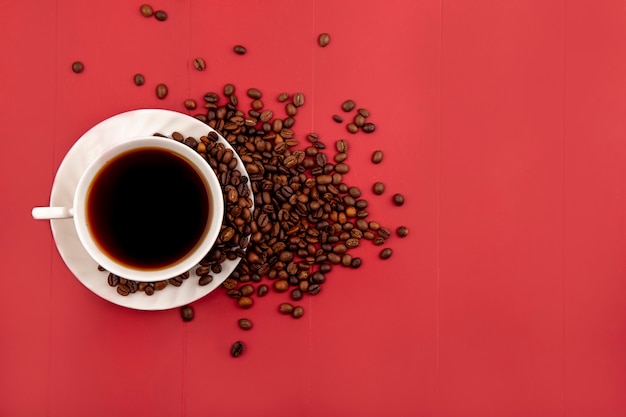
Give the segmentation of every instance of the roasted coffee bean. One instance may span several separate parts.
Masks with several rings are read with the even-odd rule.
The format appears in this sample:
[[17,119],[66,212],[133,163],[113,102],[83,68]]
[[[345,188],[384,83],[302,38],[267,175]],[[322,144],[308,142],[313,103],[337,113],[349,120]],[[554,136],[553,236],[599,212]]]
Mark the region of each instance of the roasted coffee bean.
[[83,63],[79,61],[75,61],[72,65],[72,71],[75,73],[81,73],[84,71],[84,67]]
[[230,350],[231,356],[236,358],[237,357],[241,356],[244,352],[245,351],[245,347],[244,343],[240,341],[235,341],[232,346]]
[[300,107],[304,105],[305,99],[304,95],[301,93],[295,93],[293,97],[293,103],[295,107]]
[[129,287],[125,284],[119,284],[116,289],[118,294],[123,296],[127,296],[130,294],[130,290]]
[[361,258],[356,257],[358,258],[353,258],[350,266],[355,269],[359,268],[361,266],[362,262]]
[[119,278],[117,275],[110,273],[109,272],[107,280],[109,285],[113,287],[117,286],[119,283]]
[[166,12],[162,10],[157,10],[159,11],[154,12],[154,17],[159,21],[163,21],[167,20],[168,16]]
[[379,237],[374,238],[372,242],[373,242],[373,244],[377,246],[381,246],[385,243],[385,239],[379,236]]
[[255,289],[252,284],[247,284],[243,286],[242,286],[239,290],[244,297],[248,297],[253,294],[254,294],[255,290]]
[[269,292],[269,288],[267,285],[263,284],[257,288],[257,294],[259,297],[263,297],[264,296]]
[[374,231],[378,231],[381,227],[379,223],[375,221],[371,221],[368,223],[369,229],[370,229]]
[[154,286],[150,284],[149,284],[143,289],[144,293],[148,296],[150,296],[154,294],[155,290]]
[[288,303],[283,303],[279,305],[279,312],[282,314],[292,314],[293,310],[294,312],[294,307],[292,304]]
[[293,310],[292,313],[292,317],[298,319],[302,317],[304,313],[304,308],[300,306],[296,306]]
[[321,286],[318,284],[312,284],[308,286],[307,292],[308,294],[313,295],[318,295],[321,290]]
[[145,17],[151,17],[153,14],[153,8],[148,4],[143,4],[140,8],[140,13]]
[[229,289],[235,289],[237,286],[237,280],[236,280],[232,278],[228,278],[221,284],[224,288]]
[[253,306],[253,301],[251,298],[243,296],[241,296],[237,301],[237,303],[240,308],[247,309]]
[[242,295],[240,291],[235,289],[229,289],[228,291],[227,289],[227,294],[230,298],[234,298],[238,299],[242,297]]
[[407,227],[403,226],[401,226],[397,228],[396,232],[399,237],[405,237],[407,236],[409,231]]
[[363,127],[365,123],[365,119],[362,115],[358,114],[356,114],[353,120],[353,123],[358,127]]
[[175,277],[167,280],[169,284],[176,287],[180,287],[181,286],[183,281],[182,277],[178,276]]
[[366,123],[362,128],[363,132],[367,133],[371,133],[375,131],[376,127],[373,123]]
[[233,95],[235,91],[235,87],[234,85],[229,83],[230,84],[225,84],[223,91],[224,95],[227,96]]
[[289,103],[285,106],[285,110],[288,116],[292,117],[296,115],[297,113],[297,108],[293,103]]
[[326,47],[330,42],[330,35],[327,33],[321,33],[318,37],[318,43],[320,47]]
[[196,100],[190,99],[186,100],[185,99],[184,105],[186,109],[191,110],[195,109],[197,105],[195,101]]
[[239,45],[235,45],[233,48],[233,50],[236,54],[241,55],[245,55],[247,52],[246,48],[243,46]]
[[198,283],[199,283],[200,286],[204,286],[209,284],[213,281],[213,277],[211,275],[207,274],[202,276],[201,276]]
[[363,108],[359,108],[357,111],[359,114],[365,118],[369,117],[370,116],[370,112],[367,109]]
[[391,234],[390,230],[384,227],[380,227],[377,232],[379,236],[383,238],[384,239],[388,239],[391,235]]
[[196,70],[201,71],[202,71],[206,68],[206,64],[203,58],[199,57],[193,60],[193,64]]
[[166,280],[161,280],[163,281],[158,281],[154,283],[154,289],[158,291],[160,291],[164,289],[168,285],[168,281]]
[[340,153],[337,153],[334,158],[335,162],[339,163],[344,162],[347,158],[347,154],[344,152]]
[[166,85],[162,83],[161,83],[156,86],[156,94],[159,99],[163,99],[167,96],[168,92],[168,89]]
[[287,280],[282,279],[280,280],[275,281],[273,285],[275,290],[278,292],[283,292],[288,290],[289,286],[289,284]]
[[346,140],[341,139],[336,142],[336,148],[339,153],[343,153],[347,152],[348,148],[348,144]]
[[398,193],[393,196],[393,201],[396,206],[402,206],[404,203],[404,197],[403,195]]
[[348,165],[343,163],[338,163],[334,168],[335,172],[336,172],[343,175],[349,172],[349,167]]
[[287,101],[289,98],[289,94],[287,93],[280,93],[277,99],[280,103]]
[[186,322],[193,320],[194,316],[194,311],[192,307],[188,305],[184,305],[186,306],[181,307],[180,313],[183,321]]
[[343,111],[348,112],[352,111],[355,107],[355,102],[352,100],[347,100],[342,103],[341,107]]
[[143,75],[139,73],[138,73],[134,75],[133,82],[134,80],[135,85],[140,86],[141,86],[145,83],[145,79]]
[[126,284],[128,286],[130,293],[134,293],[138,291],[139,287],[139,283],[137,282],[138,281],[128,280]]
[[385,189],[385,185],[381,182],[376,182],[373,187],[373,190],[374,194],[378,195],[382,195],[384,193]]
[[354,123],[350,123],[346,125],[347,131],[353,134],[357,133],[359,129]]
[[256,88],[249,88],[247,91],[247,96],[253,99],[260,99],[262,96],[262,92]]
[[382,151],[378,150],[372,154],[372,158],[371,159],[373,163],[378,164],[382,161],[383,157],[383,155]]
[[390,248],[386,248],[382,250],[379,255],[381,259],[385,260],[391,257],[392,253],[392,249]]
[[301,299],[303,295],[301,290],[298,288],[291,290],[291,298],[296,301],[300,300]]
[[246,330],[250,330],[253,326],[252,322],[248,319],[244,318],[238,320],[238,324],[241,329]]

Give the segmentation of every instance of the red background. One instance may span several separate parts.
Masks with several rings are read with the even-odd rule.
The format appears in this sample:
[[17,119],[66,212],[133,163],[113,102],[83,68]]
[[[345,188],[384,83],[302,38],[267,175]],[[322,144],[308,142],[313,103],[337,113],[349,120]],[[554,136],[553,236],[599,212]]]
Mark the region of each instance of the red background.
[[[206,416],[622,416],[626,411],[626,326],[625,312],[626,238],[626,9],[622,0],[538,0],[300,1],[278,0],[227,2],[191,0],[160,0],[152,5],[170,13],[166,23],[141,17],[138,2],[61,0],[36,2],[1,1],[0,74],[2,137],[0,144],[0,257],[3,281],[0,298],[0,416]],[[182,101],[221,89],[227,81],[236,84],[240,98],[249,86],[263,89],[268,107],[280,108],[273,98],[283,91],[307,95],[294,127],[299,138],[314,130],[330,145],[344,137],[351,145],[349,183],[363,188],[371,216],[388,227],[409,226],[409,238],[392,237],[393,258],[381,262],[373,244],[358,248],[365,264],[358,270],[333,270],[321,295],[304,299],[306,315],[298,321],[275,313],[282,296],[270,295],[244,314],[219,290],[194,304],[196,320],[183,324],[177,310],[148,312],[120,308],[90,293],[70,274],[57,252],[47,222],[31,220],[30,207],[47,204],[56,169],[75,140],[97,122],[125,110],[155,107],[183,111]],[[329,119],[347,97],[368,108],[378,128],[373,135],[351,135]],[[229,357],[229,345],[240,338],[249,349],[238,359]],[[245,315],[255,321],[255,329],[244,334],[235,321]],[[168,83],[171,94],[163,101],[155,99],[154,85]],[[374,167],[368,159],[375,148],[385,151],[384,163]],[[378,198],[369,191],[374,181],[386,182],[387,192]],[[208,70],[198,73],[190,63],[197,55],[206,58]],[[315,41],[319,32],[331,33],[331,44],[322,50]],[[404,192],[407,203],[399,209],[389,202],[394,192]],[[85,71],[77,76],[69,70],[74,59],[85,63]],[[146,85],[140,88],[131,83],[136,71],[146,74]],[[234,44],[246,45],[249,54],[240,57],[231,52]]]

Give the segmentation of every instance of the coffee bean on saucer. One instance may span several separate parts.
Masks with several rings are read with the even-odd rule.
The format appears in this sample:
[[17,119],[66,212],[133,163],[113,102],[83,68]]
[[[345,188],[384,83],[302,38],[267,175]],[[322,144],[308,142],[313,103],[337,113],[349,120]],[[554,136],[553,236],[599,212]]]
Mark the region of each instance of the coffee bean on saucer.
[[84,69],[84,67],[83,63],[79,61],[75,61],[72,65],[72,71],[75,73],[82,73]]
[[112,273],[109,273],[108,276],[108,284],[113,287],[117,286],[119,283],[119,277],[116,275]]
[[194,311],[192,307],[188,305],[184,305],[186,306],[181,307],[180,313],[183,321],[186,322],[193,320],[194,316]]
[[125,284],[119,284],[116,289],[118,293],[119,294],[123,296],[127,296],[130,294],[130,290],[128,286]]
[[143,4],[140,8],[140,10],[141,14],[145,17],[151,17],[153,14],[153,8],[148,4]]
[[162,10],[159,10],[154,13],[155,18],[159,21],[163,21],[167,20],[168,16],[166,12]]

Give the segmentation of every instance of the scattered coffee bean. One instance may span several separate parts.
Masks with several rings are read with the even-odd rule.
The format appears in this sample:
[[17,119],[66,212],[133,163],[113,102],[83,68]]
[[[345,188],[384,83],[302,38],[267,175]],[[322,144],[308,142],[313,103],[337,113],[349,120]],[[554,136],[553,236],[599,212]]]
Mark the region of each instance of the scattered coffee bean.
[[323,33],[318,36],[318,43],[320,47],[326,47],[330,42],[330,37],[328,33]]
[[392,249],[388,248],[386,248],[381,251],[379,256],[380,256],[381,259],[385,260],[391,257],[392,253]]
[[162,10],[159,10],[154,13],[154,17],[159,21],[163,21],[167,20],[168,16],[166,12]]
[[343,111],[348,112],[352,111],[355,107],[355,102],[352,100],[347,100],[342,103],[341,107]]
[[383,155],[382,151],[378,150],[372,154],[372,158],[371,159],[374,164],[378,164],[382,161],[383,157]]
[[230,352],[232,357],[236,357],[235,358],[240,356],[244,353],[245,349],[245,344],[240,341],[236,341],[231,347]]
[[282,314],[292,314],[293,310],[294,312],[294,307],[292,304],[288,303],[283,303],[279,305],[279,312]]
[[72,71],[75,73],[81,73],[84,71],[84,67],[83,63],[79,61],[75,61],[72,65]]
[[342,123],[343,122],[343,118],[341,116],[337,115],[333,115],[332,118],[335,122],[340,123]]
[[188,305],[181,307],[180,313],[183,321],[186,322],[193,320],[194,316],[194,311],[192,307]]
[[243,46],[239,45],[235,45],[233,49],[236,54],[241,55],[245,55],[247,52],[246,48]]
[[134,75],[133,82],[134,80],[135,85],[140,86],[141,86],[145,83],[145,79],[143,75],[139,73],[138,73]]
[[353,120],[353,123],[358,127],[363,127],[365,123],[365,118],[360,114],[356,114]]
[[300,107],[304,105],[305,99],[304,95],[301,93],[295,93],[293,97],[293,103],[295,107]]
[[355,269],[357,269],[361,266],[362,262],[361,258],[360,258],[356,257],[358,258],[353,258],[351,263],[351,267]]
[[374,194],[378,195],[382,195],[384,193],[385,189],[385,185],[381,182],[376,182],[373,187],[373,190]]
[[280,93],[277,99],[280,103],[287,101],[289,98],[289,94],[287,93]]
[[165,99],[168,93],[168,89],[166,85],[161,83],[156,86],[156,94],[159,99]]
[[244,318],[238,320],[238,324],[241,329],[246,330],[250,330],[253,326],[252,322],[248,319]]
[[235,91],[235,86],[232,84],[226,84],[224,87],[223,91],[225,96],[231,96]]
[[240,291],[242,296],[247,297],[248,297],[253,294],[254,294],[255,290],[252,284],[247,284],[243,286],[238,290]]
[[242,296],[238,299],[237,303],[240,308],[247,309],[253,306],[253,301],[251,298]]
[[397,228],[396,232],[399,237],[405,237],[407,236],[409,232],[408,228],[404,226],[401,226]]
[[145,17],[151,17],[153,14],[153,8],[148,4],[143,4],[140,8],[140,13]]
[[370,116],[370,112],[366,109],[362,108],[360,108],[357,110],[358,114],[359,114],[365,118],[369,117]]
[[404,203],[404,197],[403,195],[398,193],[393,196],[393,200],[396,206],[402,206]]
[[269,288],[267,285],[263,284],[257,288],[257,294],[259,297],[263,297],[264,296],[269,292]]
[[292,315],[292,317],[297,319],[301,318],[304,314],[304,308],[300,306],[296,306],[293,310]]
[[346,125],[347,131],[353,134],[357,133],[359,129],[354,123],[350,123]]
[[255,88],[249,88],[247,91],[248,98],[249,97],[253,99],[259,99],[263,96],[262,95],[261,91]]
[[362,128],[363,132],[367,133],[371,133],[375,131],[376,127],[373,123],[365,123],[363,127]]
[[195,109],[197,105],[195,101],[196,100],[190,99],[186,100],[185,99],[184,105],[186,109],[191,110]]
[[336,142],[336,147],[337,151],[341,153],[345,153],[348,149],[348,146],[347,141],[346,141],[342,139]]
[[203,58],[198,57],[193,60],[193,64],[196,70],[201,71],[202,71],[206,68],[206,64]]
[[291,290],[291,298],[296,301],[300,300],[301,299],[303,295],[302,291],[298,288]]

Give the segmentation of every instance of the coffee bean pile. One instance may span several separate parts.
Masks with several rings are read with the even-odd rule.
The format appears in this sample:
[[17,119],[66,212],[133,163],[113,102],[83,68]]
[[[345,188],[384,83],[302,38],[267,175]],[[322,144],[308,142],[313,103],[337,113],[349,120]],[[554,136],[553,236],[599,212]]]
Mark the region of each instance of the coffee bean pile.
[[[172,132],[169,136],[159,133],[154,134],[179,141],[195,149],[210,165],[218,177],[224,195],[225,215],[216,244],[194,271],[199,286],[212,283],[213,274],[221,273],[224,260],[240,260],[238,266],[221,285],[227,296],[233,298],[241,309],[251,308],[256,298],[265,296],[271,291],[287,294],[292,302],[283,302],[278,307],[278,313],[298,319],[304,315],[304,307],[291,303],[320,293],[328,275],[334,268],[360,268],[364,261],[350,252],[366,240],[377,246],[385,246],[392,234],[390,230],[370,218],[368,211],[369,202],[361,197],[360,189],[346,183],[343,176],[350,171],[348,141],[344,139],[328,142],[315,133],[299,136],[293,129],[299,109],[306,103],[303,93],[279,93],[276,100],[282,108],[279,113],[265,105],[271,101],[259,88],[248,88],[244,94],[251,100],[249,109],[243,109],[234,84],[226,84],[221,93],[211,92],[204,94],[202,106],[192,98],[185,100],[183,106],[188,110],[205,109],[193,116],[218,132],[231,145],[242,161],[248,176],[239,171],[232,151],[219,142],[217,134],[213,131],[199,138],[186,137],[182,132]],[[131,281],[109,273],[108,282],[122,297],[139,291],[149,296],[167,287],[179,287],[192,276],[189,271],[168,280],[147,283]],[[370,121],[370,112],[349,99],[340,104],[343,115],[333,114],[332,119],[341,125],[347,119],[346,130],[351,134],[375,132],[377,126]],[[145,3],[140,9],[141,15],[163,21],[168,17],[164,11],[155,11]],[[231,356],[238,357],[245,351],[245,345],[238,340],[231,346]],[[161,83],[156,85],[155,94],[160,99],[166,99],[169,87]],[[180,310],[183,321],[191,321],[194,315],[191,306],[183,306]],[[330,34],[322,33],[316,38],[320,47],[326,47],[330,42]],[[208,67],[203,58],[194,58],[193,65],[196,70],[203,71]],[[383,151],[377,150],[372,154],[371,162],[378,165],[383,162]],[[385,260],[393,256],[391,247],[382,247],[378,258]],[[252,321],[243,317],[237,323],[242,330],[252,329]],[[384,194],[385,184],[378,182],[372,185],[375,195]],[[391,199],[396,206],[404,205],[404,196],[396,193]],[[234,45],[233,53],[244,56],[248,51],[243,45]],[[410,232],[407,227],[401,226],[396,229],[396,236],[403,238]],[[133,81],[139,87],[146,82],[143,74],[135,74]],[[82,65],[72,69],[76,72],[82,71]]]

